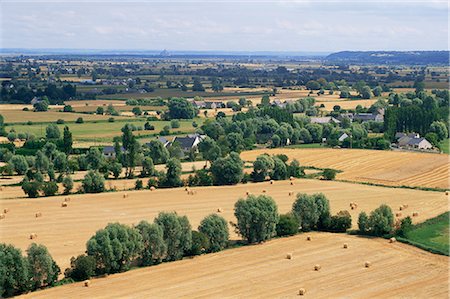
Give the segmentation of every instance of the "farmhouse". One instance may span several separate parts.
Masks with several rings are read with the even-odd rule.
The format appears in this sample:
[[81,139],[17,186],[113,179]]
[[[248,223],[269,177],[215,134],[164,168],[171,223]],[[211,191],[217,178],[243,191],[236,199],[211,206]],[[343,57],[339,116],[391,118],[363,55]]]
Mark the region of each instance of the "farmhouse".
[[206,137],[204,135],[196,134],[190,134],[185,137],[178,137],[178,136],[174,138],[171,144],[178,143],[180,146],[184,154],[187,154],[193,150],[197,152],[197,148],[198,144]]
[[328,123],[332,123],[339,124],[340,122],[339,120],[333,117],[311,117],[310,120],[311,123],[323,124]]
[[226,108],[226,105],[222,102],[218,101],[214,101],[208,102],[210,101],[206,102],[205,103],[205,108],[208,109],[225,108]]
[[[103,156],[109,159],[111,159],[115,158],[116,155],[115,148],[114,146],[106,146],[104,147],[103,148]],[[121,152],[124,152],[124,148],[122,147],[120,148]]]
[[403,133],[396,133],[395,137],[398,138],[397,144],[399,148],[414,149],[419,149],[424,150],[433,148],[433,145],[427,140],[416,133],[405,134]]

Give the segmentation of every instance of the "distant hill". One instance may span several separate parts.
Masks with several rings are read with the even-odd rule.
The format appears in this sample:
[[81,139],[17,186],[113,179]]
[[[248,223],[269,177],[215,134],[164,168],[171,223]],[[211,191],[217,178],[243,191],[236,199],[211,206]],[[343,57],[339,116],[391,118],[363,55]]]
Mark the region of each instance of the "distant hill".
[[449,51],[343,51],[341,52],[333,53],[327,56],[324,60],[331,62],[339,62],[363,64],[367,63],[372,64],[410,64],[417,65],[428,64],[449,64]]

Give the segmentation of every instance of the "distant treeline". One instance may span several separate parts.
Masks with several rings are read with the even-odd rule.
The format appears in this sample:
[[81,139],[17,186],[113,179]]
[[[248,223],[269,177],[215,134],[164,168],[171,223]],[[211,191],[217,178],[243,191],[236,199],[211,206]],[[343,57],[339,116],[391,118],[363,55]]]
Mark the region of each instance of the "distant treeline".
[[428,65],[432,64],[445,65],[449,65],[449,51],[341,51],[343,52],[332,53],[326,57],[326,61],[332,62],[359,63],[366,64],[364,63],[375,64],[394,64],[417,65]]

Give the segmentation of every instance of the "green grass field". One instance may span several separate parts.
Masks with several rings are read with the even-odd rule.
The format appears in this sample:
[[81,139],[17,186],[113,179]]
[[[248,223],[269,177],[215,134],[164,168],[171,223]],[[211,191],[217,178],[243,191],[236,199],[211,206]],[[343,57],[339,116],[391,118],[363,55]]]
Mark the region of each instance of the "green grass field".
[[447,154],[449,154],[449,149],[450,139],[446,139],[440,142],[440,147],[443,152]]
[[[121,135],[121,129],[127,122],[86,122],[82,124],[71,123],[58,125],[62,135],[63,128],[67,125],[72,133],[74,141],[86,141],[99,142],[112,141],[113,137]],[[25,132],[34,134],[37,137],[44,137],[45,135],[47,124],[36,124],[34,125],[15,125],[7,126],[8,131],[13,127],[17,133]],[[197,119],[180,121],[180,127],[169,131],[173,132],[190,133],[195,132],[195,128],[191,125],[194,120],[199,126],[203,124],[204,118],[195,118]],[[170,126],[170,121],[152,121],[150,122],[156,129],[151,131],[143,130],[134,132],[135,136],[144,135],[158,135],[164,126]],[[134,125],[143,127],[146,121],[143,120],[129,122]]]
[[319,148],[323,148],[327,147],[319,143],[312,143],[310,144],[298,144],[286,146],[288,148]]
[[406,238],[400,238],[411,244],[432,252],[449,255],[449,220],[450,212],[446,212],[434,218],[428,220],[422,223],[415,225],[413,229],[409,232],[407,234]]

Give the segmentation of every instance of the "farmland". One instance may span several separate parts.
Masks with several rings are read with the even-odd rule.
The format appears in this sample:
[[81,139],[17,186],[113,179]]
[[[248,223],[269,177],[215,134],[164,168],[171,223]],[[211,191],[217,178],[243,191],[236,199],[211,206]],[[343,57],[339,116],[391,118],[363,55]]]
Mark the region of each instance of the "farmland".
[[[99,229],[112,222],[118,222],[126,224],[135,224],[144,219],[151,221],[161,211],[176,211],[181,215],[187,215],[193,227],[197,227],[202,218],[220,209],[224,210],[221,214],[225,219],[235,221],[233,211],[234,205],[238,198],[245,197],[246,191],[261,195],[263,190],[277,202],[280,213],[289,212],[295,197],[288,195],[289,191],[311,193],[322,192],[329,198],[332,213],[348,209],[353,219],[353,225],[355,229],[358,215],[362,211],[371,211],[384,202],[394,209],[403,204],[408,204],[409,208],[403,212],[403,216],[412,215],[413,211],[420,214],[413,218],[414,222],[423,221],[447,211],[447,196],[442,192],[436,192],[387,188],[328,181],[298,179],[292,187],[289,181],[278,181],[272,185],[267,182],[232,186],[200,187],[192,188],[198,192],[194,195],[187,195],[183,188],[134,191],[127,191],[129,197],[123,198],[123,192],[71,195],[68,208],[61,208],[62,196],[33,199],[13,199],[0,201],[1,208],[10,208],[7,218],[0,220],[1,242],[11,243],[24,250],[34,241],[46,245],[56,262],[63,268],[67,267],[71,256],[84,253],[86,241]],[[350,210],[348,204],[353,201],[358,203],[358,209]],[[36,233],[38,237],[35,241],[28,238],[31,233]],[[36,212],[42,212],[43,216],[39,218],[34,217]],[[66,233],[72,230],[76,228],[77,234]],[[236,239],[237,235],[233,233],[231,237]]]
[[[251,298],[292,298],[297,296],[300,288],[306,289],[306,297],[321,298],[349,297],[356,298],[448,298],[448,258],[431,254],[401,243],[390,244],[384,239],[369,239],[339,234],[313,233],[311,242],[305,241],[305,235],[273,240],[261,245],[249,246],[156,266],[134,270],[126,273],[111,275],[106,278],[94,279],[88,289],[79,283],[67,285],[25,295],[23,298],[95,298],[128,297],[133,293],[133,297],[186,298],[238,297]],[[366,260],[371,261],[373,265],[369,268],[363,268]],[[323,268],[319,271],[313,270],[314,264],[320,264]],[[288,252],[293,254],[293,260],[285,259]],[[342,243],[348,243],[348,249],[342,249]]]
[[254,160],[259,155],[264,153],[273,154],[286,154],[289,158],[298,160],[305,166],[313,166],[321,168],[330,168],[343,171],[337,174],[337,179],[360,182],[365,182],[393,186],[415,186],[437,188],[449,188],[449,166],[448,155],[405,152],[382,151],[351,149],[331,149],[268,149],[243,152],[241,156],[243,160]]

